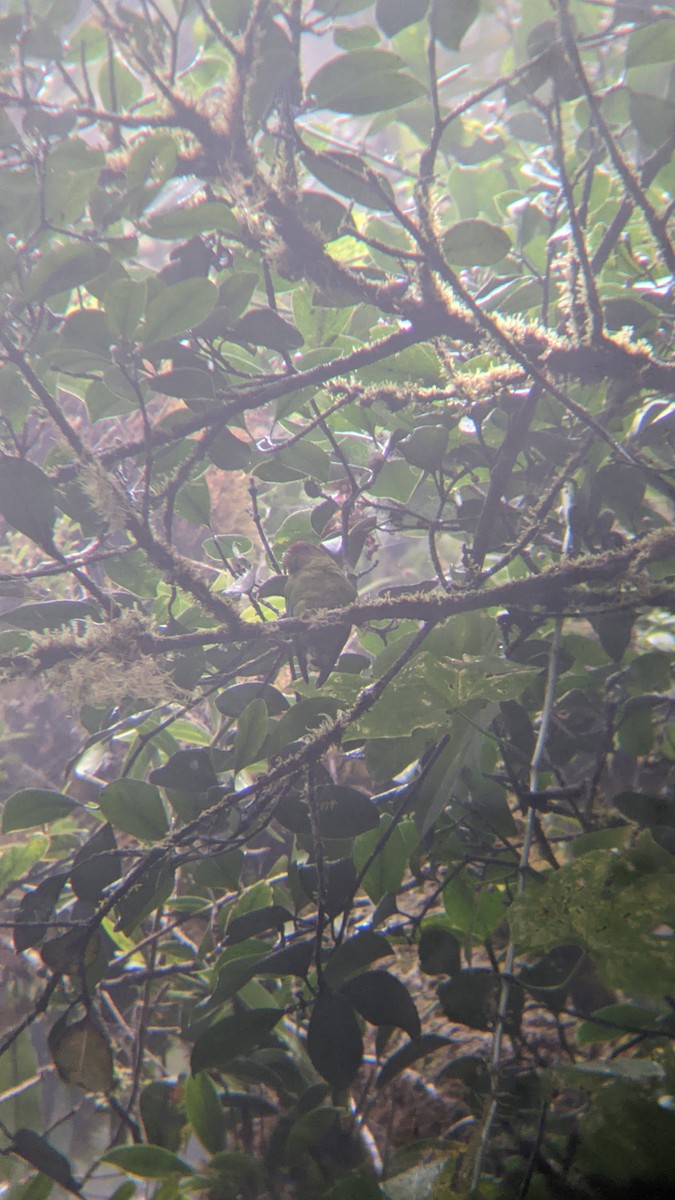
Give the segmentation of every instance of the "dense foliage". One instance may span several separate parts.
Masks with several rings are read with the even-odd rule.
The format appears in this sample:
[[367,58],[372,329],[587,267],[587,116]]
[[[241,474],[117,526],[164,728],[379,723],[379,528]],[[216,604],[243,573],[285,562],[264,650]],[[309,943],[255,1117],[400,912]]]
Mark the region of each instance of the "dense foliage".
[[[45,1200],[52,1188],[125,1200],[150,1186],[160,1200],[205,1193],[212,1200],[405,1200],[409,1198],[669,1195],[675,1173],[675,835],[673,690],[675,368],[670,364],[675,20],[669,5],[635,0],[128,0],[7,0],[0,23],[0,284],[3,292],[0,349],[4,795],[0,865],[4,1007],[0,1037],[0,1166],[16,1200]],[[424,1106],[442,1103],[442,1120],[429,1131]],[[409,1109],[408,1128],[394,1135],[396,1107]]]

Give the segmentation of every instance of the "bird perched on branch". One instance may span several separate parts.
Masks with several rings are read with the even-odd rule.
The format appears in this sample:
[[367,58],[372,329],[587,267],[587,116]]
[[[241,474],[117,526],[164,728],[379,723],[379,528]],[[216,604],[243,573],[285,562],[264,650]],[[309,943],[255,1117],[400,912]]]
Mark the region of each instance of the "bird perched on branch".
[[[334,609],[352,604],[357,598],[357,588],[346,576],[327,550],[303,541],[297,541],[289,546],[283,557],[283,567],[288,576],[285,587],[286,609],[288,616],[306,617],[322,609]],[[321,687],[333,669],[350,632],[350,624],[337,623],[331,627],[298,635],[295,640],[296,651],[303,676],[307,681],[307,659],[318,670],[316,686]]]

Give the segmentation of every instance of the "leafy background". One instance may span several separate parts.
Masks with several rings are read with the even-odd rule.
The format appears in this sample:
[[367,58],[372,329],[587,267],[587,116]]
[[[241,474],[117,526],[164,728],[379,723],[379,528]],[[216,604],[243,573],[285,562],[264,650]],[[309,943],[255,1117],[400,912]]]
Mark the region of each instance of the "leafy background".
[[[163,1200],[200,1192],[215,1200],[519,1197],[670,1195],[675,1174],[673,693],[672,242],[675,18],[664,4],[470,0],[191,0],[9,2],[0,21],[1,408],[3,757],[1,965],[6,1001],[0,1037],[0,1163],[12,1200],[44,1200],[53,1190],[125,1200],[149,1186]],[[283,551],[297,539],[326,545],[359,586],[351,642],[321,689],[297,671],[293,646],[338,618],[284,616]]]

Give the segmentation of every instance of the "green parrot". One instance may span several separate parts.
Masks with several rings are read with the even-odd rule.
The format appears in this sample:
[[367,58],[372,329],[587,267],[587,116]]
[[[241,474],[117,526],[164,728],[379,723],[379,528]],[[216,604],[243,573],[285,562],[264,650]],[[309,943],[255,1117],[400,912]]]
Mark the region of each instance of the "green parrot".
[[[323,609],[334,609],[352,604],[357,598],[356,588],[325,549],[303,541],[297,541],[289,546],[283,557],[283,567],[288,576],[285,587],[286,611],[289,616],[304,617]],[[314,633],[303,634],[296,639],[296,650],[303,676],[307,681],[307,658],[318,671],[316,687],[322,686],[335,665],[350,632],[350,625],[341,623]]]

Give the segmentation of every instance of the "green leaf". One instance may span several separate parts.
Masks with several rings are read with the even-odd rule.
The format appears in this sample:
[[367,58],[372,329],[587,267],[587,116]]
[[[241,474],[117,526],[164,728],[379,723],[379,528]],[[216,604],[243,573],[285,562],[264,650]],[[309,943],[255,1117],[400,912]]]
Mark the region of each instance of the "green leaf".
[[446,1048],[453,1044],[451,1039],[435,1034],[425,1034],[407,1043],[384,1063],[377,1077],[376,1086],[379,1088],[383,1087],[404,1070],[408,1069],[413,1063],[440,1049]]
[[26,32],[23,41],[22,53],[27,58],[33,58],[42,61],[48,61],[54,59],[60,59],[62,55],[62,46],[58,34],[51,29],[47,22],[35,22]]
[[447,917],[451,927],[467,937],[482,940],[491,934],[505,914],[504,901],[501,891],[478,884],[467,871],[462,871],[443,891],[443,901]]
[[26,892],[19,904],[16,922],[13,933],[14,948],[18,954],[32,946],[38,946],[47,931],[46,921],[54,916],[54,909],[67,879],[67,874],[51,875],[30,892]]
[[616,522],[631,528],[638,524],[643,511],[642,507],[646,482],[640,474],[634,472],[623,463],[615,462],[603,466],[593,474],[591,488],[594,503],[601,503],[614,514]]
[[255,909],[234,918],[227,926],[227,944],[232,944],[271,930],[282,933],[285,925],[293,920],[293,915],[284,905],[275,904]]
[[232,998],[255,976],[259,975],[259,963],[261,959],[261,948],[265,943],[249,941],[230,948],[221,956],[216,985],[207,1003],[208,1011],[212,1011]]
[[188,1176],[193,1173],[193,1168],[174,1153],[162,1147],[141,1144],[114,1148],[105,1155],[102,1160],[131,1175],[142,1178],[153,1179],[168,1178],[172,1175]]
[[389,957],[393,954],[392,946],[383,935],[367,930],[363,930],[339,944],[331,952],[323,968],[323,978],[328,985],[335,986],[380,958]]
[[426,471],[438,470],[442,465],[448,442],[448,431],[444,426],[435,425],[431,426],[420,426],[410,435],[399,443],[398,448],[407,462]]
[[294,941],[281,949],[265,956],[259,960],[256,970],[258,974],[266,974],[278,976],[292,975],[306,979],[313,961],[316,947],[313,939],[302,941]]
[[318,108],[360,115],[396,108],[424,94],[425,87],[409,73],[401,69],[404,65],[399,56],[383,49],[356,49],[332,59],[319,69],[307,85],[308,94],[314,98]]
[[163,766],[152,771],[149,778],[151,784],[192,794],[201,794],[218,785],[218,778],[214,769],[211,751],[194,746],[193,748],[180,750],[173,754]]
[[0,887],[5,887],[9,883],[13,883],[24,875],[35,863],[44,857],[49,846],[49,838],[36,835],[23,844],[13,844],[0,851]]
[[341,49],[345,50],[369,48],[379,45],[380,37],[377,29],[369,25],[361,25],[357,27],[352,27],[345,25],[335,27],[333,36],[335,45]]
[[392,38],[403,29],[420,20],[425,16],[429,5],[429,0],[377,0],[375,11],[376,21],[382,31],[388,38]]
[[624,847],[632,833],[631,825],[618,825],[586,834],[581,834],[576,837],[571,847],[572,858],[578,858],[592,851],[609,848],[616,849]]
[[365,794],[349,787],[336,785],[320,789],[318,798],[319,804],[318,820],[319,830],[323,837],[336,839],[353,837],[378,827],[380,820],[380,815],[377,808]]
[[131,193],[148,185],[148,193],[144,198],[146,203],[151,200],[156,190],[170,178],[176,165],[178,150],[177,142],[167,133],[159,132],[148,134],[134,144],[130,155],[126,173],[127,186]]
[[[316,191],[306,190],[300,198],[299,210],[301,218],[305,224],[318,226],[323,236],[329,240],[337,237],[340,227],[347,217],[347,208],[334,197]],[[311,320],[312,314],[301,304],[302,311],[305,320],[310,322],[310,328],[314,327]],[[297,314],[296,299],[294,295],[294,310]],[[302,322],[298,316],[298,324],[302,329]]]
[[288,709],[270,731],[270,741],[267,750],[270,756],[283,750],[291,743],[300,739],[326,721],[335,717],[339,707],[337,700],[333,697],[325,695],[300,700]]
[[630,644],[636,616],[632,613],[615,613],[591,618],[591,623],[605,652],[616,662],[620,662]]
[[[332,919],[345,910],[352,900],[356,881],[356,869],[350,857],[324,863],[323,880],[325,887],[324,905],[327,915]],[[319,878],[316,866],[312,864],[301,864],[298,868],[298,876],[302,889],[310,899],[316,900],[319,888]]]
[[55,494],[52,482],[36,465],[27,460],[0,454],[0,513],[11,526],[51,553],[54,547],[53,528],[56,515],[55,508]]
[[38,945],[46,933],[47,927],[46,922],[53,917],[55,906],[67,879],[67,874],[60,873],[44,880],[35,888],[24,895],[19,905],[13,935],[15,950],[19,953],[30,947]]
[[626,68],[646,66],[651,64],[672,62],[675,57],[675,20],[668,17],[662,20],[649,23],[640,28],[636,29],[630,34],[626,54]]
[[251,763],[256,761],[266,738],[269,726],[269,716],[265,701],[259,697],[250,701],[238,719],[236,736],[234,742],[234,765],[235,773]]
[[173,240],[190,237],[207,232],[222,232],[237,236],[240,230],[239,224],[230,207],[219,201],[206,201],[191,206],[187,206],[155,216],[150,216],[146,222],[147,232],[154,238]]
[[41,259],[28,278],[28,283],[24,293],[26,301],[45,300],[52,296],[71,291],[74,287],[85,285],[95,278],[103,274],[111,260],[110,253],[101,247],[85,246],[80,242],[48,251]]
[[[208,538],[203,542],[203,547],[208,556],[222,566],[224,559],[244,556],[250,553],[252,546],[251,540],[243,534],[215,534],[212,538]],[[238,665],[242,662],[258,661],[258,654],[254,650],[239,652],[235,650],[232,654],[240,656],[232,659],[232,665]],[[242,705],[239,711],[246,705]]]
[[153,342],[167,339],[193,328],[201,323],[211,312],[217,300],[217,289],[213,283],[204,278],[190,278],[176,283],[160,292],[148,305],[142,335],[143,344],[147,345]]
[[147,869],[129,890],[125,890],[124,894],[117,900],[116,906],[119,913],[119,927],[128,935],[150,914],[160,908],[173,890],[174,872],[160,861],[149,865]]
[[337,1182],[324,1195],[324,1200],[385,1200],[385,1194],[372,1177],[366,1174],[361,1174],[357,1176],[352,1175]]
[[641,138],[651,146],[657,147],[668,141],[675,123],[675,104],[670,100],[661,97],[648,94],[635,92],[631,90],[629,94],[629,106],[631,121]]
[[477,1098],[483,1099],[489,1092],[491,1087],[490,1074],[487,1064],[483,1058],[476,1055],[464,1055],[460,1053],[460,1056],[452,1059],[442,1068],[438,1075],[439,1079],[457,1079]]
[[675,827],[675,800],[671,797],[653,795],[631,791],[624,791],[615,796],[612,800],[612,804],[625,816],[630,820],[642,825],[653,827],[664,826]]
[[214,374],[200,368],[184,367],[154,375],[147,381],[150,388],[155,392],[184,399],[214,399]]
[[104,293],[103,302],[108,323],[113,333],[124,340],[132,339],[146,311],[147,297],[147,282],[128,279],[120,279],[113,282]]
[[480,14],[480,5],[479,0],[433,0],[430,15],[430,28],[433,36],[450,50],[459,50],[462,39],[470,27]]
[[492,840],[496,834],[506,838],[517,836],[518,829],[502,787],[496,782],[475,777],[471,781],[475,786],[475,792],[472,785],[472,797],[470,811],[467,815],[467,824],[478,836]]
[[56,1022],[48,1037],[48,1046],[59,1075],[65,1082],[89,1092],[108,1093],[114,1086],[113,1057],[108,1038],[99,1024],[90,1014],[80,1021],[68,1026],[63,1018]]
[[307,1049],[313,1066],[332,1087],[342,1090],[350,1086],[361,1064],[363,1057],[363,1040],[352,1004],[342,994],[326,990],[320,993],[314,1005],[308,1028]]
[[447,974],[452,975],[457,973],[461,968],[460,944],[457,938],[450,930],[430,921],[423,924],[418,947],[420,969],[426,974],[432,975]]
[[74,814],[80,807],[76,802],[61,793],[39,789],[25,789],[10,796],[5,803],[2,814],[2,832],[7,833],[53,822]]
[[623,752],[635,758],[640,758],[649,754],[653,746],[654,736],[653,707],[655,702],[649,697],[634,697],[624,706],[617,732],[617,739],[619,746]]
[[671,685],[671,656],[658,651],[651,651],[639,655],[630,662],[626,671],[626,679],[630,686],[631,690],[667,692]]
[[211,521],[211,496],[206,480],[202,478],[193,479],[180,488],[176,501],[176,512],[186,519],[192,524],[209,526]]
[[258,699],[264,701],[268,712],[271,716],[276,716],[286,711],[289,707],[288,701],[281,692],[270,684],[261,681],[236,684],[220,693],[216,700],[216,706],[223,715],[231,717],[239,717],[252,701]]
[[216,1087],[206,1071],[202,1071],[186,1080],[185,1086],[185,1106],[186,1114],[196,1136],[209,1153],[214,1154],[225,1149],[226,1143],[226,1126],[224,1110]]
[[369,6],[371,0],[315,0],[314,6],[317,10],[330,16],[341,15],[349,15],[353,13],[362,11]]
[[313,529],[319,538],[322,536],[333,516],[338,510],[337,504],[329,497],[314,508],[311,515],[311,524]]
[[246,313],[235,323],[231,334],[232,340],[266,347],[283,353],[300,347],[305,340],[296,328],[271,309],[254,309]]
[[74,620],[83,620],[89,618],[100,619],[100,611],[95,605],[88,601],[64,600],[53,600],[24,605],[3,612],[0,617],[1,621],[19,628],[35,631],[41,631],[52,628],[58,628]]
[[43,1174],[47,1176],[66,1190],[79,1195],[82,1187],[74,1177],[68,1160],[44,1138],[31,1129],[19,1128],[14,1135],[12,1143],[13,1151]]
[[249,467],[252,455],[251,449],[244,440],[236,436],[227,429],[222,429],[214,440],[209,443],[209,456],[212,462],[222,470],[231,471],[246,471]]
[[[439,985],[437,992],[440,1003],[444,1013],[451,1022],[486,1031],[494,1026],[499,1001],[500,985],[499,979],[488,969],[464,969],[451,979]],[[507,1019],[511,1028],[516,1029],[519,1025],[523,1004],[523,992],[513,987],[510,992]]]
[[387,197],[393,201],[394,197],[391,185],[386,177],[370,170],[365,162],[356,155],[339,151],[318,154],[306,148],[301,156],[310,173],[328,188],[366,207],[378,210],[388,209]]
[[[407,845],[398,826],[392,834],[369,868],[363,880],[363,888],[374,903],[378,903],[386,893],[397,891],[402,881],[408,862],[409,855]],[[365,833],[358,838],[354,848],[354,861],[358,871],[362,870],[384,833],[388,818],[383,818],[378,828]]]
[[85,929],[74,927],[47,939],[44,943],[40,952],[41,957],[46,966],[52,971],[72,976],[79,975],[83,969],[92,966],[98,958],[102,946],[100,933],[96,932],[92,935]]
[[[308,1111],[300,1111],[300,1115],[292,1124],[286,1141],[284,1159],[294,1176],[303,1173],[307,1163],[319,1155],[321,1146],[339,1145],[346,1133],[344,1118],[336,1107],[323,1105],[327,1090],[325,1085],[319,1084],[309,1089],[309,1100],[312,1106]],[[329,1150],[327,1156],[332,1165],[336,1165],[335,1150]]]
[[236,1058],[243,1057],[266,1043],[271,1031],[283,1016],[282,1010],[278,1008],[265,1008],[244,1011],[222,1019],[200,1036],[194,1045],[191,1057],[191,1068],[193,1076],[204,1069],[224,1069]]
[[394,976],[382,969],[359,974],[345,983],[341,989],[341,994],[351,1002],[363,1018],[371,1024],[393,1026],[403,1029],[413,1040],[421,1035],[420,1019],[414,1003],[405,986]]
[[195,884],[199,887],[213,887],[226,890],[236,890],[239,884],[241,872],[245,860],[243,851],[237,848],[231,851],[213,855],[191,865],[190,871]]
[[106,822],[80,848],[74,857],[71,875],[71,887],[79,899],[92,903],[96,903],[105,889],[121,876],[122,864],[113,830]]
[[[260,1159],[239,1151],[222,1151],[212,1156],[209,1165],[209,1174],[199,1177],[200,1192],[205,1184],[210,1188],[215,1187],[220,1195],[226,1198],[260,1194],[266,1177],[265,1167]],[[264,1112],[258,1110],[264,1107],[261,1100],[252,1099],[248,1119],[252,1116],[269,1116],[269,1109]]]
[[654,1010],[628,1003],[617,1003],[595,1010],[593,1017],[602,1019],[606,1024],[590,1019],[580,1023],[576,1032],[577,1043],[581,1046],[602,1042],[613,1041],[625,1036],[627,1032],[633,1033],[644,1027],[655,1029],[661,1024],[660,1014]]
[[443,236],[442,243],[444,255],[450,263],[463,267],[480,266],[490,266],[502,260],[511,250],[511,239],[505,230],[480,218],[460,221],[448,229]]
[[526,989],[542,1004],[557,1014],[565,1007],[567,1000],[577,969],[583,965],[583,952],[577,947],[556,948],[536,962],[527,964],[519,973],[517,977],[519,986]]
[[47,1200],[54,1186],[54,1181],[44,1174],[38,1173],[31,1178],[28,1182],[20,1186],[12,1189],[12,1196],[13,1200]]
[[103,107],[110,112],[127,110],[142,94],[142,85],[140,81],[126,66],[121,60],[112,56],[101,66],[98,76],[98,87]]
[[108,821],[114,826],[139,839],[154,842],[162,839],[168,831],[169,824],[159,790],[151,784],[138,780],[126,778],[117,780],[103,788],[98,797],[98,805]]
[[[274,456],[275,462],[293,470],[299,479],[309,477],[325,482],[329,480],[331,472],[331,464],[329,456],[323,448],[306,440],[304,440],[283,450]],[[262,469],[256,472],[261,478],[265,477]]]
[[673,924],[673,873],[659,866],[664,857],[671,864],[672,858],[654,843],[648,831],[643,831],[634,843],[621,850],[594,850],[547,876],[546,883],[530,887],[509,908],[508,917],[513,937],[521,948],[548,950],[558,945],[571,944],[581,946],[591,955],[600,976],[609,986],[647,997],[661,997],[675,987],[675,962],[669,940],[653,936],[652,931],[660,923]]
[[138,596],[149,597],[154,597],[160,578],[159,573],[140,550],[134,550],[107,564],[107,574],[111,580]]

